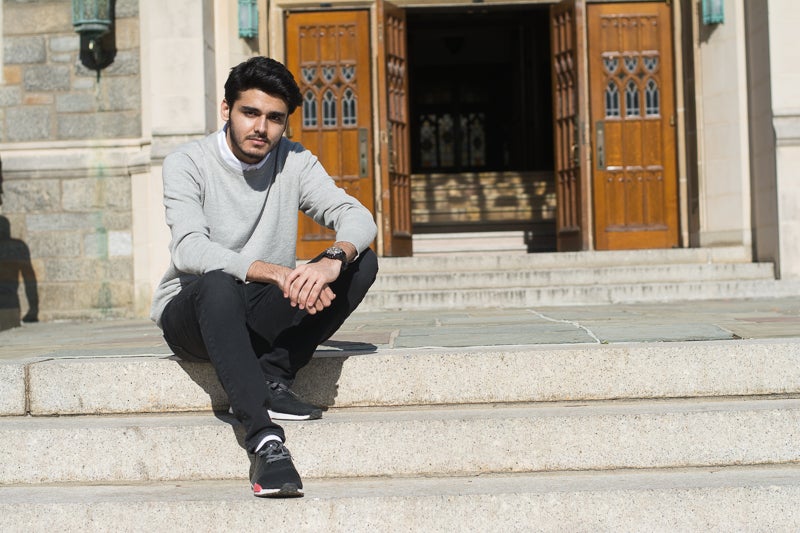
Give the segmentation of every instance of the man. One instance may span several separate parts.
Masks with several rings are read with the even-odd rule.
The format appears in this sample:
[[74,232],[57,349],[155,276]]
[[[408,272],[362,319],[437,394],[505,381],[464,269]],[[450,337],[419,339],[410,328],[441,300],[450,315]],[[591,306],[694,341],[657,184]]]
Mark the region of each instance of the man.
[[[171,231],[171,263],[154,295],[151,318],[160,326],[171,349],[184,360],[210,360],[229,399],[232,411],[245,427],[245,448],[255,456],[250,482],[256,496],[281,497],[302,496],[302,482],[283,443],[286,435],[275,419],[303,420],[320,418],[322,410],[301,400],[289,389],[299,369],[308,364],[318,344],[329,338],[360,303],[377,275],[377,257],[368,247],[378,232],[370,212],[336,185],[313,154],[283,137],[290,114],[301,104],[301,95],[292,75],[280,62],[256,56],[230,70],[220,114],[226,124],[220,131],[181,147],[164,159],[163,172],[166,219]],[[299,210],[336,232],[336,243],[309,263],[295,266]]]

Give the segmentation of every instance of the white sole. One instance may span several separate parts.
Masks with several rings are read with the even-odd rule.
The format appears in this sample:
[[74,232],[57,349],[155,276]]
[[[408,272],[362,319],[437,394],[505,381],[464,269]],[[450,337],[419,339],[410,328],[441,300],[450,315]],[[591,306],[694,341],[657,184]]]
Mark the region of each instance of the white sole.
[[304,492],[293,483],[288,483],[283,485],[283,487],[276,489],[262,489],[258,491],[254,491],[254,495],[258,497],[302,497]]

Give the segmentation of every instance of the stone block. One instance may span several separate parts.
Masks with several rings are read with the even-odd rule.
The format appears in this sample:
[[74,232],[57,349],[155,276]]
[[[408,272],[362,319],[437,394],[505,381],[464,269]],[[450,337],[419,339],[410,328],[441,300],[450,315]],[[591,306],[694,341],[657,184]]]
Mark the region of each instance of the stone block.
[[3,198],[3,207],[10,212],[25,212],[29,213],[41,211],[50,211],[57,210],[60,204],[59,181],[48,179],[37,180],[33,179],[22,179],[20,180],[6,180],[3,184],[4,193]]
[[[44,281],[38,282],[38,289],[40,301],[40,309],[45,310],[50,314],[66,311],[73,311],[76,307],[76,297],[79,293],[79,285],[75,283],[55,283]],[[43,320],[46,316],[40,316]]]
[[141,106],[141,85],[138,77],[129,77],[110,77],[101,81],[99,103],[98,111],[112,111],[139,110]]
[[22,68],[17,65],[11,66],[7,65],[3,67],[3,79],[5,84],[10,85],[16,85],[21,84],[22,80]]
[[25,372],[24,365],[19,363],[2,363],[0,366],[0,416],[24,415],[26,411]]
[[96,82],[96,75],[94,78],[80,77],[74,78],[72,85],[72,89],[77,90],[83,90],[94,89]]
[[102,214],[101,218],[103,227],[110,231],[126,231],[131,229],[132,223],[131,215],[130,211],[121,212],[117,211],[105,210]]
[[51,213],[47,214],[32,214],[27,217],[27,225],[29,231],[48,231],[57,229],[64,230],[76,230],[93,229],[104,226],[101,224],[102,216],[95,213]]
[[97,261],[80,258],[70,257],[72,258],[48,258],[42,261],[44,274],[44,278],[49,282],[71,282],[92,279],[92,267]]
[[123,50],[138,49],[140,42],[140,31],[139,20],[134,18],[121,19],[118,17],[116,21],[115,28],[116,45],[119,50]]
[[43,260],[39,269],[43,274],[42,278],[50,282],[73,282],[102,279],[131,279],[133,274],[131,257],[112,257],[107,260],[99,260],[95,258],[72,257],[68,258],[56,257]]
[[61,94],[56,97],[56,111],[60,113],[68,113],[91,112],[96,109],[96,98],[91,94],[74,94]]
[[118,20],[120,19],[132,17],[138,17],[139,13],[139,0],[117,0],[115,6],[115,15]]
[[56,63],[60,63],[71,64],[75,60],[75,56],[73,54],[65,53],[59,54],[51,54],[50,58],[51,62]]
[[25,37],[8,37],[3,40],[3,47],[4,61],[8,64],[20,64],[45,63],[47,55],[44,36],[27,36]]
[[58,231],[54,227],[54,231],[42,232],[31,232],[28,237],[27,242],[33,257],[41,258],[56,257],[77,257],[81,256],[81,233],[74,231]]
[[102,189],[99,178],[90,177],[88,178],[83,178],[64,180],[62,183],[62,205],[64,210],[69,211],[87,211],[104,207],[104,203],[102,195]]
[[112,113],[107,113],[58,115],[58,138],[63,139],[121,138],[139,137],[141,133],[140,116],[138,112]]
[[3,9],[3,33],[4,37],[15,35],[69,33],[73,31],[72,25],[71,2],[4,2]]
[[83,252],[86,257],[102,258],[108,256],[108,232],[101,228],[99,231],[87,234],[83,237]]
[[6,119],[6,140],[14,142],[47,140],[51,138],[51,112],[49,107],[41,106],[35,107],[25,107],[11,108],[7,110]]
[[29,91],[47,91],[68,90],[71,84],[70,73],[70,67],[58,65],[36,65],[24,69],[23,76],[23,81],[25,89]]
[[76,52],[80,50],[80,36],[76,33],[68,36],[52,36],[49,41],[49,45],[50,51],[55,53]]
[[0,107],[8,107],[20,105],[22,101],[21,88],[15,85],[5,85],[0,87]]
[[113,231],[108,233],[108,255],[112,257],[117,256],[132,256],[132,236],[131,232]]
[[47,93],[26,93],[23,99],[23,105],[28,106],[40,105],[41,106],[48,105],[52,105],[54,101],[54,97],[53,94]]

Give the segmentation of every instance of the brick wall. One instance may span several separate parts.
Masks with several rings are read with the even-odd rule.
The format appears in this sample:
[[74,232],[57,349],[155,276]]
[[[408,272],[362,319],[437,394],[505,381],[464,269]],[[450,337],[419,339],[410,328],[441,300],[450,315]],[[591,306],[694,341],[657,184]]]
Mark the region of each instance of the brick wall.
[[132,285],[131,176],[150,164],[141,137],[141,96],[138,0],[116,0],[115,35],[117,52],[113,63],[99,74],[86,68],[79,61],[80,36],[72,28],[70,0],[4,0],[3,5],[3,82],[0,86],[0,159],[2,163],[2,192],[0,208],[0,330],[15,324],[29,310],[30,287],[21,282],[23,277],[34,277],[40,320],[126,316],[132,313]]

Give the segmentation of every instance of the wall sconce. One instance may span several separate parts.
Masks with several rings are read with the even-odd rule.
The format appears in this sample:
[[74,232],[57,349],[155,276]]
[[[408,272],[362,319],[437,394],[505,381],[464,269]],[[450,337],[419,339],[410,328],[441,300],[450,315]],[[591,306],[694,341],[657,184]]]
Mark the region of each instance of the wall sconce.
[[258,11],[257,0],[238,0],[239,37],[244,38],[255,38],[258,34]]
[[83,65],[90,69],[97,71],[98,79],[101,70],[113,62],[116,52],[113,22],[114,18],[114,0],[72,0],[72,6],[73,24],[75,31],[79,33],[81,42],[80,51],[80,60]]
[[724,0],[702,0],[702,11],[703,23],[706,25],[720,24],[724,22]]

